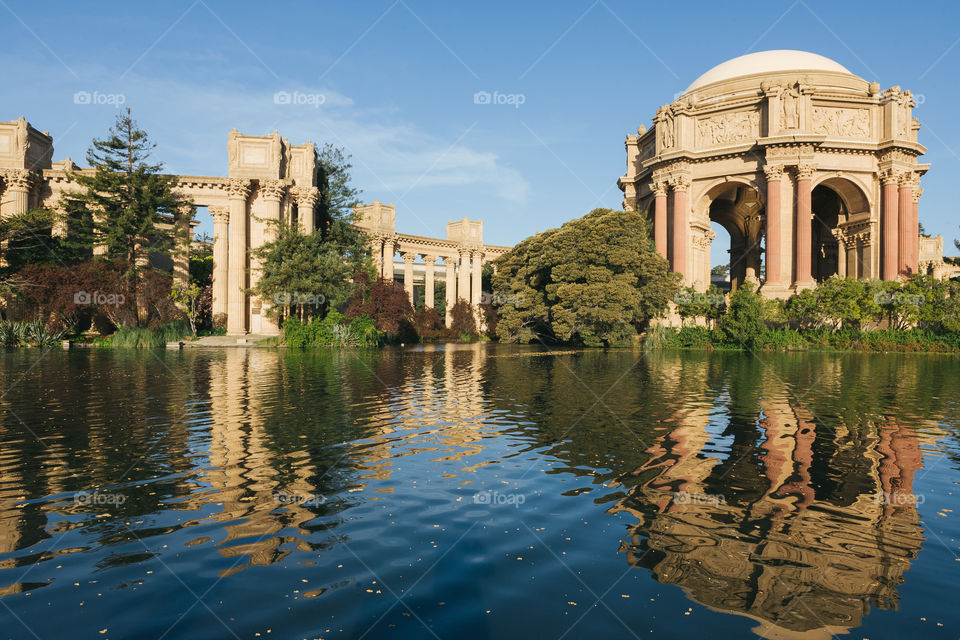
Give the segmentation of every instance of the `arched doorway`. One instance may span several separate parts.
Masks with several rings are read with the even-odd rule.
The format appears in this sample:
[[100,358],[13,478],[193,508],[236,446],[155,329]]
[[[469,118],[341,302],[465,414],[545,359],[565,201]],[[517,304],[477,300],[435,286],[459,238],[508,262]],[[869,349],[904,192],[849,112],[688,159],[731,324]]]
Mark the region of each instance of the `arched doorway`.
[[729,278],[731,290],[736,290],[746,279],[758,284],[763,277],[763,215],[764,206],[758,191],[750,185],[729,183],[715,193],[709,205],[708,215],[711,222],[720,225],[729,234]]
[[811,233],[811,274],[814,281],[819,283],[835,275],[852,278],[871,277],[871,258],[868,245],[849,237],[849,228],[870,224],[870,204],[861,187],[847,178],[830,177],[816,185],[811,194],[811,206],[813,214]]

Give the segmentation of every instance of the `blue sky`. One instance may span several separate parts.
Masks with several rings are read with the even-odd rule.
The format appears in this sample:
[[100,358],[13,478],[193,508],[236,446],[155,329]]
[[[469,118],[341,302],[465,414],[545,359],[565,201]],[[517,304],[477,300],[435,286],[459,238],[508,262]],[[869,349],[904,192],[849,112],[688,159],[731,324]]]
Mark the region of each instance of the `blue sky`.
[[[770,49],[804,49],[833,58],[865,79],[911,89],[923,103],[913,113],[924,123],[919,135],[932,168],[922,184],[921,221],[929,232],[944,234],[947,254],[959,233],[954,190],[960,176],[960,132],[954,105],[960,104],[960,5],[950,3],[798,1],[643,3],[603,0],[576,2],[423,2],[415,0],[274,3],[208,0],[74,3],[0,0],[0,66],[5,90],[0,95],[0,120],[25,116],[33,125],[54,135],[55,160],[70,156],[81,164],[92,137],[104,135],[117,113],[109,97],[119,95],[158,145],[157,154],[170,172],[225,176],[227,132],[234,127],[252,135],[278,130],[294,144],[331,142],[353,153],[354,178],[365,199],[397,203],[398,231],[443,237],[447,219],[483,218],[487,243],[509,244],[602,206],[620,208],[621,195],[614,182],[625,170],[624,138],[711,66],[745,53]],[[474,104],[479,91],[515,96],[510,104]],[[275,92],[305,94],[304,104],[274,104]],[[74,104],[77,91],[99,92],[103,104]],[[201,230],[212,230],[205,212]]]

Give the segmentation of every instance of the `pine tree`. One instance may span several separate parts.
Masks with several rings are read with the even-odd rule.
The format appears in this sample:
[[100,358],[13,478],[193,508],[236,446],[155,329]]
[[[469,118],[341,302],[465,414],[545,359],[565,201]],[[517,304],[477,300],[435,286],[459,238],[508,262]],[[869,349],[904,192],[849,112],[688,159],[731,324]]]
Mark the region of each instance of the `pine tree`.
[[174,193],[175,177],[161,174],[162,164],[149,162],[155,146],[138,126],[129,109],[119,115],[107,138],[94,140],[87,154],[87,160],[95,172],[70,172],[70,179],[86,190],[66,201],[66,209],[72,230],[72,245],[87,244],[101,250],[95,251],[108,259],[122,260],[127,266],[126,276],[132,280],[132,289],[138,292],[138,317],[141,324],[146,321],[146,309],[141,307],[139,294],[143,280],[142,273],[151,253],[170,253],[174,239],[173,229],[183,229],[187,218],[192,217],[192,207],[182,207],[185,203]]

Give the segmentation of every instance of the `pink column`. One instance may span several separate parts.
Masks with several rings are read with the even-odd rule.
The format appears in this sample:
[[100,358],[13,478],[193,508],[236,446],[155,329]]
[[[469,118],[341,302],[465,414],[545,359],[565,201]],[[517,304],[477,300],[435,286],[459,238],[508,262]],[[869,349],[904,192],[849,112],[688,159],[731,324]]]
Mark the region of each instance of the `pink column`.
[[812,256],[812,229],[811,180],[815,168],[810,165],[799,165],[797,173],[797,193],[795,241],[795,284],[811,284],[813,279],[811,266]]
[[919,199],[922,194],[923,190],[919,188],[919,182],[915,182],[912,194],[912,222],[914,230],[914,235],[917,239],[916,243],[913,247],[915,252],[913,257],[914,259],[913,263],[919,270],[919,210],[918,205]]
[[913,209],[913,173],[906,173],[901,176],[899,191],[898,205],[899,215],[899,252],[898,269],[900,274],[905,277],[917,273],[919,251],[918,246],[917,220]]
[[654,234],[656,250],[659,254],[665,258],[667,257],[668,244],[667,235],[667,184],[663,182],[657,182],[653,184],[653,191],[655,196],[654,219]]
[[898,196],[897,173],[891,170],[882,177],[882,217],[881,222],[882,236],[881,259],[881,280],[897,280],[897,271],[899,264],[899,241]]
[[686,282],[687,276],[687,257],[689,229],[688,218],[687,192],[690,182],[688,177],[678,177],[673,180],[672,184],[673,206],[673,239],[671,257],[671,269],[683,275]]
[[782,166],[765,166],[764,170],[766,175],[767,187],[766,220],[766,286],[782,285],[780,218],[780,198],[782,171]]

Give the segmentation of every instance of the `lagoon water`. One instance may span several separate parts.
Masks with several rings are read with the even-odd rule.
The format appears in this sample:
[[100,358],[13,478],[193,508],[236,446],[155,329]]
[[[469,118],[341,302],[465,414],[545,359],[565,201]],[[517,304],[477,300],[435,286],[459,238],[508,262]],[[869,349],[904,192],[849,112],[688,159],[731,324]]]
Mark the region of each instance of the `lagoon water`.
[[447,345],[364,352],[291,352],[273,349],[16,351],[0,354],[0,638],[750,638],[957,638],[960,633],[960,358],[921,355],[560,352],[496,345]]

